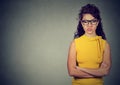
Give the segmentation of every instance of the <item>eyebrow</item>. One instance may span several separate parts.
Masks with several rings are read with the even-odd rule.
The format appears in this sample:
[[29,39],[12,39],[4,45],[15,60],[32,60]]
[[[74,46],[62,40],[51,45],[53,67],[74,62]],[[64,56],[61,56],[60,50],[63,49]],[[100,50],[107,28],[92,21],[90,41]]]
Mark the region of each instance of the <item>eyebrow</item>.
[[95,18],[90,20],[86,19],[82,19],[85,20],[89,21],[94,20],[98,20],[96,19]]

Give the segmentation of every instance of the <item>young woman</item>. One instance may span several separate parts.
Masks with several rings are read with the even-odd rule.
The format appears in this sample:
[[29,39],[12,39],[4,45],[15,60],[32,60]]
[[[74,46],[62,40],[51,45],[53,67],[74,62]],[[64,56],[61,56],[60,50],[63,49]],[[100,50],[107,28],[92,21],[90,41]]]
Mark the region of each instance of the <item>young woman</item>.
[[67,64],[68,70],[69,75],[73,77],[72,81],[72,85],[103,85],[103,77],[109,74],[109,73],[111,66],[111,62],[110,47],[106,39],[104,32],[103,32],[101,20],[100,13],[99,9],[94,5],[92,4],[88,4],[84,6],[83,6],[80,11],[79,16],[79,22],[76,33],[75,32],[74,40],[72,41],[69,49],[68,58]]

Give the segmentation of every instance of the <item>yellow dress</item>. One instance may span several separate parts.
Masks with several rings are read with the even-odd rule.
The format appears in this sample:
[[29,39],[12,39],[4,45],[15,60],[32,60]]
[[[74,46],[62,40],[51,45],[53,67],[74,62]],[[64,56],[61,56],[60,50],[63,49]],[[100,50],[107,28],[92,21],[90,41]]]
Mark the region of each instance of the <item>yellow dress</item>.
[[[101,36],[89,37],[85,35],[83,35],[80,37],[75,39],[74,42],[75,40],[75,45],[77,53],[77,62],[79,67],[88,68],[99,68],[99,67],[101,63],[103,58],[103,54],[105,46],[106,41],[104,39],[103,40]],[[90,78],[74,79],[73,77],[72,84],[73,85],[103,85],[103,79],[101,78]]]

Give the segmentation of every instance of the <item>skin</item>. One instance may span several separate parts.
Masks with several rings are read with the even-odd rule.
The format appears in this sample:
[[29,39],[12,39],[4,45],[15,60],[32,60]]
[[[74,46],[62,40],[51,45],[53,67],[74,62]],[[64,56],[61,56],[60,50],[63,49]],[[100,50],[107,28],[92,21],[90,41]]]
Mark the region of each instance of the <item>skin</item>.
[[[81,23],[83,28],[85,32],[85,36],[86,35],[90,37],[96,36],[96,32],[95,31],[97,27],[99,22],[98,21],[96,25],[92,25],[90,22],[88,25],[84,25]],[[83,20],[91,20],[96,19],[90,14],[84,14],[83,17],[82,21]]]
[[[68,59],[67,63],[68,71],[69,75],[76,78],[83,78],[98,77],[102,77],[108,75],[111,67],[111,55],[110,46],[107,41],[105,47],[105,48],[103,56],[103,61],[100,66],[99,68],[95,69],[89,68],[85,68],[77,67],[76,62],[76,54],[75,43],[73,40],[70,45],[68,55]],[[88,25],[84,25],[81,23],[85,32],[85,35],[89,37],[95,37],[96,35],[96,31],[95,33],[98,23],[99,23],[98,21],[96,25],[92,25],[90,22]],[[89,20],[96,19],[90,14],[84,14],[83,17],[82,21],[83,20]]]

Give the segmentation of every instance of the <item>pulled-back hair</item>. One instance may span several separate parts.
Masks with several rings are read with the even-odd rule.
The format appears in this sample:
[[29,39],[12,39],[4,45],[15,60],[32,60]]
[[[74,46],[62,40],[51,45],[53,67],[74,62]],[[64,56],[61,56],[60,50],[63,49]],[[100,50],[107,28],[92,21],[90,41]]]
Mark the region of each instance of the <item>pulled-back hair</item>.
[[97,25],[96,33],[98,36],[102,36],[102,38],[106,40],[106,37],[102,27],[101,17],[100,16],[100,12],[98,8],[93,4],[88,4],[84,6],[83,6],[80,11],[79,16],[79,20],[77,28],[77,30],[74,34],[74,38],[76,38],[82,36],[85,32],[82,26],[81,21],[83,17],[84,14],[90,14],[95,18],[98,20],[99,20],[98,27]]

